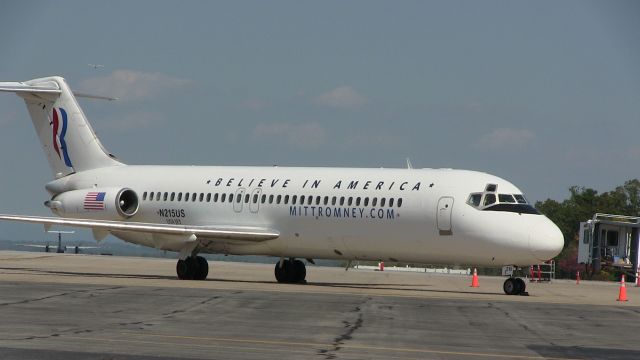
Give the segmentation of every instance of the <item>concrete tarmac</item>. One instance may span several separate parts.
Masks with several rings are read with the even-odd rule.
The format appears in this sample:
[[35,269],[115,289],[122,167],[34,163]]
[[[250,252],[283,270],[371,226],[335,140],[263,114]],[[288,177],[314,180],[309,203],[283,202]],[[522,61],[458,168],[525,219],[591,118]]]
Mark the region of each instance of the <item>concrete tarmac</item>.
[[501,292],[502,278],[480,277],[480,288],[469,288],[471,277],[436,274],[357,271],[307,266],[307,285],[278,285],[273,278],[273,265],[240,263],[211,262],[208,281],[180,281],[175,278],[175,260],[18,252],[0,252],[0,359],[248,359],[640,359],[640,288],[628,285],[629,303],[617,302],[618,286],[612,283],[557,281],[551,284],[528,284],[529,296],[505,296]]

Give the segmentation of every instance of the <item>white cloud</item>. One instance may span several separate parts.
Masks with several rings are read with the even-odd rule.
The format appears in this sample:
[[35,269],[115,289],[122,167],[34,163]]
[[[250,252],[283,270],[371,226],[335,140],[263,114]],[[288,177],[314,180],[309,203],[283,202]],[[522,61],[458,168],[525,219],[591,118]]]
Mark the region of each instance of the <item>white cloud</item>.
[[163,92],[181,88],[193,82],[191,80],[173,77],[159,73],[148,73],[129,70],[115,70],[110,75],[99,77],[88,78],[80,82],[79,87],[81,91],[92,94],[116,97],[125,101],[151,97]]
[[361,107],[369,100],[364,96],[358,93],[356,90],[349,86],[341,86],[317,96],[314,100],[314,103],[333,108],[348,108],[352,109]]
[[268,138],[285,142],[289,145],[299,147],[319,146],[325,143],[326,139],[326,132],[319,124],[314,122],[301,124],[281,122],[263,123],[257,125],[252,132],[254,139],[261,139]]
[[535,134],[531,130],[521,129],[499,128],[481,137],[478,143],[478,146],[485,149],[489,149],[493,150],[504,149],[523,148],[536,138]]

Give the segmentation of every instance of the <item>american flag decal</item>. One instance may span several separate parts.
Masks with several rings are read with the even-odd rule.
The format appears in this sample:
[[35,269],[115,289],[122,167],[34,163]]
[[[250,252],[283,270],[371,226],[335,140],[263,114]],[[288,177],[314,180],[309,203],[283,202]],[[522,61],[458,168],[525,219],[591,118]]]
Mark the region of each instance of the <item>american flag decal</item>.
[[84,210],[104,210],[105,206],[104,201],[106,193],[104,192],[88,192],[84,199]]

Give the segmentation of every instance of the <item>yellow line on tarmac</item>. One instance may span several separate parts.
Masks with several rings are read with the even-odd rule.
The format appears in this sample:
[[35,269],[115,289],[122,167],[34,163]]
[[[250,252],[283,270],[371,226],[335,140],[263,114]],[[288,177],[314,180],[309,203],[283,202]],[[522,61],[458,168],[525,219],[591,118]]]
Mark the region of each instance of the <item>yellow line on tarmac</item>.
[[[450,355],[478,357],[508,358],[517,359],[538,359],[561,360],[578,360],[580,359],[562,358],[555,358],[539,356],[491,353],[451,351],[438,350],[407,348],[386,347],[362,345],[339,344],[339,347],[343,349],[389,351],[394,352],[417,353],[429,354]],[[272,345],[297,346],[310,346],[318,348],[325,348],[332,345],[324,343],[300,342],[273,340],[250,339],[228,338],[203,337],[157,334],[146,334],[131,332],[122,332],[123,335],[147,337],[155,337],[159,338],[210,341],[257,344]]]

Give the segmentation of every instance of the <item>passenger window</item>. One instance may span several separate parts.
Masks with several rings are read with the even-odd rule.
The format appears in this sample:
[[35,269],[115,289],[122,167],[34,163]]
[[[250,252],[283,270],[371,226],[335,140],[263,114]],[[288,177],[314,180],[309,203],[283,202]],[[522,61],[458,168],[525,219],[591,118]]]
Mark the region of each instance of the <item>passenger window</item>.
[[149,199],[151,200],[149,201],[153,201],[154,199],[154,192],[151,192],[150,195]]
[[245,197],[245,201],[243,202],[248,203],[249,203],[250,198],[250,194],[246,194]]
[[221,195],[221,199],[220,201],[224,203],[226,199],[226,193],[222,193]]
[[143,201],[147,199],[147,192],[144,192],[143,195]]
[[276,198],[276,204],[280,204],[281,202],[282,196],[280,195],[279,194]]
[[374,197],[372,200],[372,205],[374,208],[377,204],[377,198]]
[[348,200],[348,206],[351,206],[353,202],[353,197],[349,197]]
[[289,203],[289,195],[285,195],[284,199],[284,203],[287,204]]
[[175,199],[175,192],[172,192],[170,196],[170,201],[172,201],[172,203]]
[[189,193],[185,193],[184,199],[185,203],[187,201],[189,201],[189,195],[190,195]]
[[259,198],[258,194],[254,194],[253,197],[252,203],[253,202],[255,205],[258,201],[258,197]]
[[168,197],[168,192],[165,192],[163,195],[163,201],[167,201]]
[[394,202],[394,198],[390,198],[389,201],[389,207],[393,207]]
[[361,198],[359,197],[356,198],[356,202],[355,204],[356,206],[360,206],[361,200]]
[[219,197],[218,193],[215,193],[213,197],[213,202],[217,202],[218,201],[218,197]]
[[293,195],[292,198],[291,202],[294,206],[296,204],[297,200],[297,195]]
[[307,203],[308,205],[312,205],[313,201],[313,196],[308,196],[308,200]]
[[324,201],[323,203],[324,205],[328,205],[329,199],[329,197],[327,196],[324,197]]
[[269,198],[269,204],[272,204],[273,203],[274,195],[270,195]]
[[182,194],[183,193],[179,192],[177,197],[177,201],[181,201],[182,199]]
[[242,194],[237,194],[236,197],[236,203],[241,203],[242,201]]
[[385,205],[386,200],[385,198],[381,198],[380,203],[380,207],[384,207]]
[[486,194],[485,197],[483,206],[488,206],[493,204],[496,202],[496,198],[495,194]]
[[340,197],[340,206],[343,206],[345,201],[345,198],[344,197]]
[[337,199],[335,196],[333,197],[332,198],[331,204],[335,206],[336,204]]
[[194,193],[192,195],[192,202],[195,202],[196,200],[197,195],[198,194]]
[[369,199],[367,196],[364,200],[364,205],[366,208],[369,204]]
[[303,205],[304,205],[305,200],[305,196],[303,195],[301,196],[300,197],[300,204]]
[[399,209],[402,205],[403,199],[401,198],[399,198],[397,202],[397,206]]
[[211,202],[211,200],[212,194],[210,193],[208,193],[206,199],[207,202]]
[[320,205],[321,201],[321,197],[319,196],[317,196],[316,199],[316,205]]
[[263,194],[261,198],[261,202],[263,205],[266,201],[266,197],[267,198],[266,194]]
[[228,202],[231,203],[233,202],[234,198],[234,194],[232,193],[230,193],[228,197]]
[[200,193],[199,197],[199,201],[202,202],[203,202],[204,198],[204,193]]

